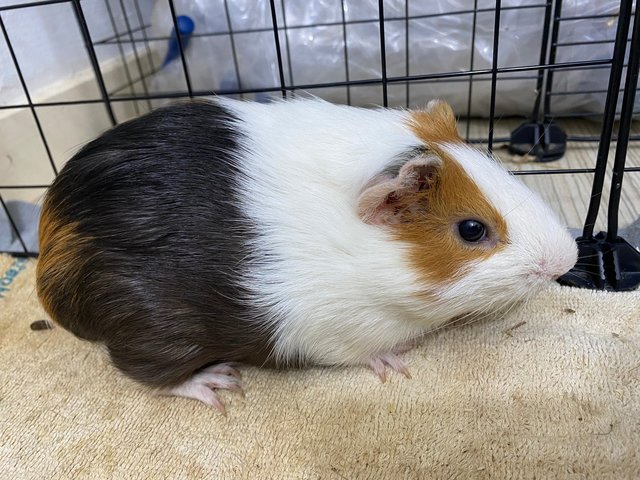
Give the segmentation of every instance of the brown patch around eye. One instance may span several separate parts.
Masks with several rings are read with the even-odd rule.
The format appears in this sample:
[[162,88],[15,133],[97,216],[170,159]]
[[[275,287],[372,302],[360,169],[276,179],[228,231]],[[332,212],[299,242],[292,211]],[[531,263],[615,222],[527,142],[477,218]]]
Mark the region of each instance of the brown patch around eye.
[[[504,247],[508,239],[506,222],[459,163],[449,156],[438,146],[438,142],[454,143],[455,139],[445,135],[446,130],[451,135],[451,125],[440,124],[434,127],[428,123],[430,119],[423,117],[430,112],[419,112],[412,115],[411,128],[443,161],[436,180],[428,189],[420,190],[410,197],[404,198],[400,211],[403,219],[390,227],[397,238],[412,245],[410,260],[414,267],[427,281],[444,283],[458,279],[463,275],[470,264],[488,258]],[[467,243],[462,240],[457,232],[457,223],[468,219],[476,220],[484,223],[489,233],[488,240],[477,243]]]

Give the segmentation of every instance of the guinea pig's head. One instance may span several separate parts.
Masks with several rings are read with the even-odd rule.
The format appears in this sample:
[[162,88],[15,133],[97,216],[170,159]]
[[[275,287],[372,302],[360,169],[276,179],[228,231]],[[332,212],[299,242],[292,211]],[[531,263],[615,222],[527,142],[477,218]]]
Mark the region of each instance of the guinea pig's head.
[[577,245],[552,210],[533,192],[490,157],[463,142],[458,134],[454,114],[447,103],[434,101],[423,111],[409,112],[408,126],[416,136],[416,147],[394,161],[367,184],[360,194],[358,206],[361,220],[390,232],[393,238],[407,246],[407,261],[420,280],[420,291],[453,315],[494,310],[530,296],[572,268],[577,260]]

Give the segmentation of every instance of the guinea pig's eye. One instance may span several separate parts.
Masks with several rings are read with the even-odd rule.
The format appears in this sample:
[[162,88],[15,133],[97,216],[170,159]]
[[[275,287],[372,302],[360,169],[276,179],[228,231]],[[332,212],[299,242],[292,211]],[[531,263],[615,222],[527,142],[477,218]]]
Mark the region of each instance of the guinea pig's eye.
[[486,237],[486,227],[481,223],[475,220],[464,220],[458,224],[458,228],[460,235],[462,239],[468,242],[478,242]]

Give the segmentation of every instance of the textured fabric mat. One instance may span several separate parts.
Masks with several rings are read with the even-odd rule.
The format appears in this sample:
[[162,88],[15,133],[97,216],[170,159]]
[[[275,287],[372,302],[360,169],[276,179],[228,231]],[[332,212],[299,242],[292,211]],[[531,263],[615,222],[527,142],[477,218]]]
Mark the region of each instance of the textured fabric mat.
[[413,379],[393,374],[384,385],[366,368],[326,369],[280,372],[243,368],[246,396],[223,392],[227,417],[195,401],[152,395],[115,372],[100,348],[74,338],[60,328],[32,332],[30,322],[45,318],[34,291],[34,262],[0,257],[0,477],[9,479],[76,478],[330,479],[533,478],[575,479],[640,478],[640,292],[613,294],[554,287],[507,317],[439,331],[426,338],[421,346],[406,355]]

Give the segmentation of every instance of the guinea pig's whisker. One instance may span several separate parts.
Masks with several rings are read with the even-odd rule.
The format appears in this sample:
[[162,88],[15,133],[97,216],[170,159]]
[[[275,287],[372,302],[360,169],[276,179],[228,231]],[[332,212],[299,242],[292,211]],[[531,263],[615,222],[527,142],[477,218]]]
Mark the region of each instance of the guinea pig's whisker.
[[588,274],[588,270],[586,268],[582,268],[577,266],[575,266],[570,270],[573,271],[578,271],[587,272]]
[[490,317],[495,317],[496,321],[497,320],[504,317],[504,315],[500,316],[498,316],[501,312],[492,311],[488,309],[481,315],[479,315],[470,319],[470,321],[466,322],[465,325],[469,325],[481,322],[485,320]]
[[506,217],[511,213],[520,207],[525,203],[534,195],[532,191],[528,196],[519,203],[505,214],[505,218]]
[[569,273],[571,273],[576,274],[573,272],[578,272],[588,274],[593,273],[589,271],[584,269],[576,268],[574,267]]
[[543,131],[540,135],[535,143],[533,143],[532,147],[527,153],[525,156],[530,155],[533,150],[540,144],[540,140],[542,139],[545,134],[545,133],[544,129]]
[[520,305],[521,305],[522,300],[527,296],[526,293],[522,293],[518,298],[518,299],[508,306],[504,312],[501,312],[500,319],[504,319],[505,318],[510,314]]
[[[456,319],[455,327],[461,327],[470,325],[484,320],[489,317],[499,315],[499,318],[504,318],[515,309],[526,295],[526,293],[523,293],[514,301],[510,303],[507,307],[503,307],[497,311],[493,307],[496,302],[492,300],[485,302],[482,306],[475,310]],[[458,323],[464,319],[469,319],[462,323]]]
[[579,255],[578,260],[586,259],[587,258],[591,258],[596,257],[601,255],[597,253],[595,254],[580,256]]
[[568,272],[567,275],[570,275],[580,280],[583,278],[578,275],[572,272]]
[[450,321],[444,323],[429,331],[430,334],[436,333],[444,329],[449,328],[457,328],[466,325],[467,323],[460,324],[460,321],[465,319],[473,315],[476,315],[480,312],[475,310],[470,312],[463,314],[457,317]]
[[564,275],[571,275],[579,278],[579,276],[575,274],[573,270],[568,272]]

